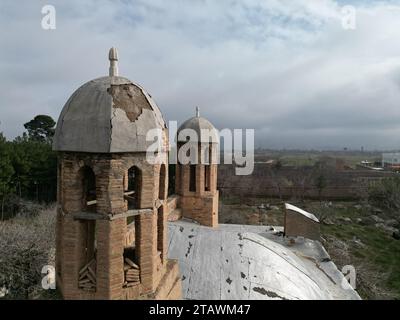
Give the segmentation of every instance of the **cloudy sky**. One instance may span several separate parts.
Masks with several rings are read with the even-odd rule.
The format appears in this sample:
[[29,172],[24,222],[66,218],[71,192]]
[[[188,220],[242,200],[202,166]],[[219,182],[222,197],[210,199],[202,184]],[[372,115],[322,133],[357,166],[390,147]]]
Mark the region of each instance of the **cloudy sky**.
[[[38,114],[48,114],[57,119],[65,102],[75,89],[85,82],[108,73],[107,51],[112,45],[118,47],[120,59],[120,74],[144,86],[156,100],[166,119],[180,122],[194,115],[194,109],[198,104],[202,114],[214,123],[217,128],[254,128],[256,137],[256,146],[275,148],[333,148],[400,149],[400,1],[342,0],[136,0],[132,1],[78,0],[62,1],[0,0],[0,130],[10,139],[23,132],[23,124]],[[47,4],[55,5],[56,13],[56,30],[45,30],[41,28],[42,7]],[[343,10],[344,5],[352,5],[356,10],[356,30],[343,28]]]

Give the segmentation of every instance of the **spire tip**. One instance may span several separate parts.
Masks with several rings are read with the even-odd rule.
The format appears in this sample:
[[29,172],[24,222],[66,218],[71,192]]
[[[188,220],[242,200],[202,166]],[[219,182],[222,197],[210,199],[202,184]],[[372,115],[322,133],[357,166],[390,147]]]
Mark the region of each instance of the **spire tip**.
[[118,52],[116,48],[114,47],[112,47],[109,51],[109,57],[110,65],[109,72],[109,76],[118,76]]

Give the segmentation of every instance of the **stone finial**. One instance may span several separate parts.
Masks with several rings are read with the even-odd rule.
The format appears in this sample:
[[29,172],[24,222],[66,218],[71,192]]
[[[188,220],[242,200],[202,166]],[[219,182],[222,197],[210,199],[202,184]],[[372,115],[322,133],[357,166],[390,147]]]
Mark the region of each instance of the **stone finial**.
[[110,63],[109,72],[109,76],[118,76],[118,52],[116,48],[114,47],[112,47],[109,51],[109,57]]
[[200,117],[200,111],[199,107],[196,107],[196,117]]

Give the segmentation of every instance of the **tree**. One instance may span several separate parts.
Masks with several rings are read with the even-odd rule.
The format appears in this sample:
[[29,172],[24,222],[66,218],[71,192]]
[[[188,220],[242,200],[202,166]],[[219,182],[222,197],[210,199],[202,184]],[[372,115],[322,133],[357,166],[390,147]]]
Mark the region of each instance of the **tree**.
[[396,211],[400,209],[400,177],[394,177],[392,178],[385,178],[380,180],[376,182],[370,186],[368,191],[369,199],[372,204],[383,209],[391,210]]
[[283,165],[282,161],[281,159],[277,159],[274,165],[274,169],[278,170],[282,169]]
[[17,188],[18,196],[25,198],[48,202],[55,200],[56,194],[57,164],[57,157],[55,152],[53,152],[49,143],[29,138],[27,135],[15,138],[12,144],[13,151],[12,154],[12,164],[14,168],[14,172],[13,179]]
[[46,115],[38,115],[33,119],[23,125],[27,130],[30,138],[37,141],[46,142],[50,142],[54,136],[55,130],[55,122],[50,116]]
[[15,183],[17,195],[21,198],[25,195],[25,191],[29,184],[29,177],[31,166],[31,162],[32,160],[30,156],[29,147],[30,144],[29,139],[25,132],[22,137],[17,137],[12,141],[11,146],[12,149],[11,160],[14,171],[13,180]]
[[22,198],[40,201],[50,202],[56,200],[57,162],[57,154],[52,150],[51,141],[54,134],[54,127],[55,123],[50,116],[42,115],[38,115],[32,120],[24,125],[28,132],[16,138],[11,142],[6,141],[6,138],[0,132],[0,217],[3,221],[6,211],[9,217],[16,213],[20,207]]
[[318,175],[315,182],[315,186],[317,187],[319,195],[319,198],[321,201],[322,195],[323,190],[327,187],[327,180],[323,173],[322,173]]
[[13,191],[12,178],[14,171],[11,160],[10,155],[10,148],[8,143],[2,133],[0,133],[0,189],[1,211],[1,220],[4,220],[4,205],[6,197]]

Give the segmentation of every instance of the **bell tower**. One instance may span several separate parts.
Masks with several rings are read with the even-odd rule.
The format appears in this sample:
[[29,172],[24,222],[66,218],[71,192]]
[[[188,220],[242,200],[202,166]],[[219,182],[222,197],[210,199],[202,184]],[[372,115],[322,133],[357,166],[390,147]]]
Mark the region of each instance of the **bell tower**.
[[218,203],[219,193],[217,189],[217,167],[219,136],[214,126],[206,119],[200,116],[199,108],[196,108],[196,115],[184,122],[178,130],[177,144],[178,146],[178,163],[176,167],[176,192],[180,197],[180,205],[183,217],[192,219],[205,226],[214,227],[218,227]]
[[[89,81],[78,89],[65,104],[58,121],[53,146],[58,153],[58,198],[56,244],[56,273],[57,285],[65,299],[181,299],[181,283],[177,261],[167,259],[167,223],[168,209],[165,202],[168,188],[168,138],[166,125],[156,104],[147,92],[129,80],[118,75],[118,56],[116,48],[112,48],[109,53],[110,67],[108,76]],[[146,157],[146,151],[151,142],[146,142],[146,133],[153,129],[162,131],[162,149],[157,160]]]

